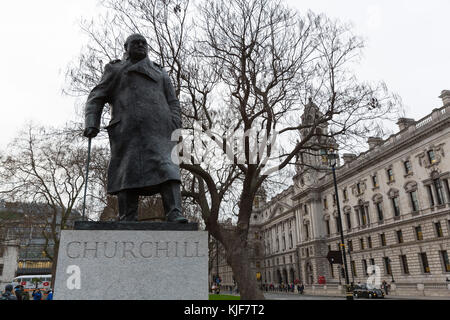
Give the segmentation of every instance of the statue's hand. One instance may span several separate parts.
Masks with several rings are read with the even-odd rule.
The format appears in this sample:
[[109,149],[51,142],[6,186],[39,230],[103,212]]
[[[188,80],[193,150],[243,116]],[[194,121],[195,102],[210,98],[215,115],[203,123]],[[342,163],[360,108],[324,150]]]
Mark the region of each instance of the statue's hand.
[[92,138],[96,137],[99,131],[97,128],[93,127],[89,127],[84,130],[83,134],[85,137]]

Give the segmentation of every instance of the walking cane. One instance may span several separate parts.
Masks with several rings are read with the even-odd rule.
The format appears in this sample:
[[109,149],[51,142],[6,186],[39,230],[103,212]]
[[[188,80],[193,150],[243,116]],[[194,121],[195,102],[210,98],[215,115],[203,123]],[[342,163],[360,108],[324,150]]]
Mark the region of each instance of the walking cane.
[[90,156],[91,150],[91,142],[92,138],[90,137],[89,136],[88,145],[88,154],[86,166],[86,173],[85,188],[84,193],[83,208],[82,219],[84,222],[85,218],[86,198],[87,192],[88,179],[89,171]]

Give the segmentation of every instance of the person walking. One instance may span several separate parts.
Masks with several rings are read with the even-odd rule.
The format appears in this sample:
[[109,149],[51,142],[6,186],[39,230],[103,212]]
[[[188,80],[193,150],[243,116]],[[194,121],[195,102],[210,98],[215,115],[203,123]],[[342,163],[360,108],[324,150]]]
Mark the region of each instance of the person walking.
[[384,279],[382,283],[382,288],[384,289],[385,293],[385,295],[388,295],[388,285],[386,281]]
[[53,292],[51,288],[48,292],[47,297],[46,301],[47,300],[53,300]]
[[20,285],[22,294],[22,300],[30,300],[29,293],[26,291],[25,290],[23,285]]
[[304,290],[304,285],[302,282],[299,289],[300,294],[303,294]]
[[32,294],[33,300],[41,300],[42,298],[42,294],[40,290],[39,289],[35,289]]
[[0,300],[17,300],[17,297],[12,293],[13,289],[13,286],[10,284],[9,284],[5,286],[5,288],[4,293],[1,295]]
[[18,285],[13,289],[15,290],[15,294],[17,298],[18,301],[24,300],[22,299],[23,297],[23,293],[20,285]]

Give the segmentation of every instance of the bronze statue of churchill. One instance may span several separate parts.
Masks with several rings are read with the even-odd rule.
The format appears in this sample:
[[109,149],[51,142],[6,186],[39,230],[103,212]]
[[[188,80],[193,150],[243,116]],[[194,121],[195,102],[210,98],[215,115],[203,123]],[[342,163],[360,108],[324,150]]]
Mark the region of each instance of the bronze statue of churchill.
[[108,171],[107,193],[118,196],[120,221],[137,221],[139,195],[161,194],[167,221],[181,223],[186,223],[187,219],[183,217],[181,208],[180,175],[179,167],[171,159],[172,150],[177,142],[171,140],[172,132],[181,127],[181,114],[179,101],[167,72],[160,66],[148,59],[148,45],[146,39],[137,33],[128,37],[125,43],[125,59],[113,61],[106,65],[100,82],[89,94],[85,109],[85,136],[91,138],[98,134],[103,107],[107,102],[111,108],[111,121],[106,128],[109,136],[111,155]]

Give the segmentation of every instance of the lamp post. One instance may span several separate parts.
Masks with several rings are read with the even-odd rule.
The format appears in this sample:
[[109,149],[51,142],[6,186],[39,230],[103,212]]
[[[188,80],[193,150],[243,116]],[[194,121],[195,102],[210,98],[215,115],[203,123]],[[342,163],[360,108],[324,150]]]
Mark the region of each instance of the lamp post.
[[331,152],[327,153],[322,153],[322,156],[325,156],[328,163],[332,169],[336,200],[338,216],[338,223],[340,232],[340,236],[341,240],[340,249],[342,253],[345,274],[346,290],[346,300],[353,300],[353,294],[350,289],[349,274],[347,264],[345,245],[344,238],[342,223],[342,219],[340,209],[338,190],[336,177],[335,168],[337,164],[337,160],[338,156],[333,149],[330,149]]

